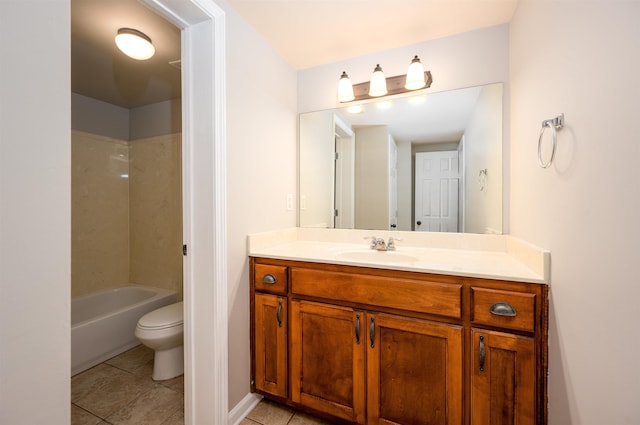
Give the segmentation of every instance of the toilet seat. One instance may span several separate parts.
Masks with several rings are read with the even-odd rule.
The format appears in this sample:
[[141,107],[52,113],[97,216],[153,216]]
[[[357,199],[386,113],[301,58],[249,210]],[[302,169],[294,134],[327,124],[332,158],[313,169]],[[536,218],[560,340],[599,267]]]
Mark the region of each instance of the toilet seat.
[[146,330],[160,330],[183,326],[183,302],[179,302],[158,309],[146,314],[139,319],[137,326],[139,329]]

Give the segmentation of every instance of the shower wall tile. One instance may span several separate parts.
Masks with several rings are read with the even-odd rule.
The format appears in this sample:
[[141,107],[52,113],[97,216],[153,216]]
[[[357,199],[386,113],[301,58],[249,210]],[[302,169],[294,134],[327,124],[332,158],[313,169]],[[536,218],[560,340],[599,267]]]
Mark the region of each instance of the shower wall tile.
[[72,182],[71,194],[72,210],[71,243],[72,296],[77,296],[116,286],[127,285],[129,276],[129,185],[127,176],[129,167],[128,144],[124,141],[78,131],[72,131]]
[[177,133],[169,135],[133,140],[129,142],[129,196],[130,232],[130,282],[143,285],[156,286],[177,291],[181,299],[182,293],[182,209],[181,186],[181,134]]

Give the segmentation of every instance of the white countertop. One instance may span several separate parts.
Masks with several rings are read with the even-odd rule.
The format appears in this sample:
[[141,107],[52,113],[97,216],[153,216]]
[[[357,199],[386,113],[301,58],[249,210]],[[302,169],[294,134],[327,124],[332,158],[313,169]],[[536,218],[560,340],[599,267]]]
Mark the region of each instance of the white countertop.
[[[292,228],[248,235],[248,256],[367,267],[503,280],[549,284],[549,251],[534,246],[526,242],[508,235],[488,235],[443,233],[330,229]],[[364,239],[372,236],[382,238],[387,242],[389,237],[400,238],[395,251],[381,252],[369,249],[369,242]]]

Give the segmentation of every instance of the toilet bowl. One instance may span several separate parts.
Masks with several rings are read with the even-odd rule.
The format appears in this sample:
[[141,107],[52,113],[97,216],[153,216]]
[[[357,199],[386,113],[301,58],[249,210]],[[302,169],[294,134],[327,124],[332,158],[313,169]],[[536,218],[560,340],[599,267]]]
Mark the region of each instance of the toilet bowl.
[[184,370],[183,339],[183,302],[179,302],[152,311],[141,317],[136,326],[135,335],[141,343],[155,351],[152,380],[165,380],[173,378],[182,374]]

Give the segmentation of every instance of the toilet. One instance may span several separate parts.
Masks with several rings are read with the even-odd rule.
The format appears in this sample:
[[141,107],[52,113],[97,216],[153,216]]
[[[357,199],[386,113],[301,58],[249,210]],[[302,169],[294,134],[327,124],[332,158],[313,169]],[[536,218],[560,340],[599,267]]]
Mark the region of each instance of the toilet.
[[135,335],[142,344],[154,350],[154,363],[152,379],[157,381],[170,379],[182,374],[184,370],[183,339],[183,301],[165,306],[150,312],[141,317],[136,326]]

